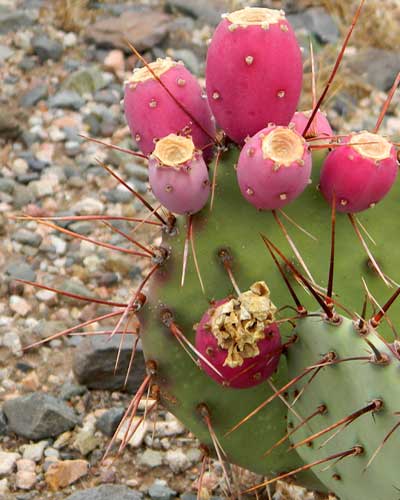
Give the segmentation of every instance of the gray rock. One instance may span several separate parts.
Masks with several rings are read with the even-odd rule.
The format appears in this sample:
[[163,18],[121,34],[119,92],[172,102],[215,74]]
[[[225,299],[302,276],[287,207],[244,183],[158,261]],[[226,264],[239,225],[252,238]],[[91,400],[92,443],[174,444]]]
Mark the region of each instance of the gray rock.
[[[114,375],[115,363],[121,340],[121,335],[117,334],[111,340],[107,337],[101,336],[86,337],[80,344],[79,348],[74,352],[73,369],[77,381],[91,389],[117,390],[123,388],[126,375],[128,369],[131,356],[132,346],[132,340],[129,335],[123,340],[118,369]],[[132,392],[136,391],[146,374],[146,369],[141,347],[138,345],[133,368],[128,379],[127,389]]]
[[226,2],[219,0],[203,0],[200,2],[197,0],[167,0],[166,5],[167,9],[172,12],[179,12],[214,26],[220,22],[222,13],[227,11]]
[[6,417],[3,411],[0,408],[0,436],[5,435],[7,434],[8,430],[8,426]]
[[15,181],[13,179],[9,178],[0,178],[0,192],[11,194],[13,193],[15,185]]
[[63,85],[63,89],[75,92],[81,96],[85,94],[92,94],[106,86],[106,82],[103,76],[103,74],[98,67],[94,66],[94,67],[82,69],[77,71],[72,74],[64,81]]
[[88,389],[84,386],[75,384],[69,382],[65,382],[67,383],[64,383],[60,390],[59,394],[60,398],[67,401],[76,396],[80,396],[86,393]]
[[21,208],[34,201],[34,195],[32,191],[29,187],[22,185],[16,185],[14,191],[13,202],[15,207],[17,208]]
[[166,480],[156,479],[150,488],[148,492],[150,496],[153,500],[169,500],[173,497],[176,496],[177,492],[168,487]]
[[6,45],[4,45],[0,44],[0,63],[2,63],[9,59],[14,53],[14,52],[11,48]]
[[23,228],[21,228],[16,231],[16,232],[12,234],[12,239],[22,244],[28,245],[34,247],[39,247],[42,241],[42,236],[38,233],[33,232]]
[[76,156],[80,153],[81,149],[81,143],[78,141],[67,141],[65,144],[65,151],[68,157],[74,157]]
[[87,489],[83,491],[79,491],[67,497],[66,500],[140,500],[144,497],[141,492],[131,489],[125,486],[119,485],[104,485],[94,488]]
[[43,85],[38,85],[24,94],[23,94],[19,102],[22,107],[31,107],[37,104],[41,100],[46,99],[48,94],[47,86]]
[[49,104],[50,108],[62,108],[75,110],[79,110],[86,103],[82,98],[77,92],[69,90],[63,90],[50,97]]
[[295,30],[301,29],[305,29],[316,36],[319,41],[323,43],[335,43],[338,41],[340,34],[338,27],[331,15],[322,7],[314,7],[297,14],[288,15],[288,19]]
[[190,71],[196,75],[200,75],[200,63],[195,53],[188,49],[181,49],[177,50],[173,50],[173,60],[181,60]]
[[13,12],[1,14],[0,12],[0,35],[15,31],[31,25],[34,21],[34,18],[25,11],[21,10],[16,10]]
[[36,273],[25,261],[17,260],[13,260],[7,265],[5,270],[6,274],[11,278],[21,279],[29,281],[36,281]]
[[33,440],[37,440],[57,436],[62,433],[73,428],[79,423],[79,419],[73,410],[62,401],[48,394],[39,392],[35,392],[27,395],[8,400],[3,404],[3,410],[8,420],[9,429],[16,434]]
[[119,408],[113,408],[103,413],[96,423],[96,428],[104,434],[109,437],[113,436],[117,428],[123,417],[125,410],[122,406]]
[[387,92],[392,86],[400,67],[400,55],[398,51],[397,52],[372,47],[360,49],[354,56],[350,58],[348,64],[357,76],[365,80],[370,84],[382,91]]
[[45,35],[38,35],[33,38],[32,43],[32,47],[34,52],[39,58],[40,62],[45,62],[49,60],[59,61],[61,57],[63,52],[62,44],[52,39]]

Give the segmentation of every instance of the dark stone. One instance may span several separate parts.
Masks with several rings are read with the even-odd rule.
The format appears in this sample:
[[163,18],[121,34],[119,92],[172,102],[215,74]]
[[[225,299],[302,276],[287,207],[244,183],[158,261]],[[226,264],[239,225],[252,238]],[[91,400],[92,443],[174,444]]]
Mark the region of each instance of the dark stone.
[[400,67],[400,52],[391,51],[372,47],[360,49],[353,57],[349,59],[348,65],[356,75],[383,92],[389,91],[392,86]]
[[27,27],[33,24],[34,18],[25,12],[21,10],[16,10],[13,12],[1,14],[0,12],[0,35],[16,31],[23,28]]
[[8,431],[8,426],[6,417],[3,411],[0,408],[0,436],[2,435],[6,435]]
[[200,20],[211,25],[215,26],[220,22],[222,13],[226,12],[226,1],[216,0],[204,0],[200,2],[197,0],[167,0],[166,5],[167,11],[175,13],[178,12]]
[[19,102],[21,106],[26,107],[30,107],[35,105],[41,100],[46,99],[48,94],[47,86],[43,85],[38,85],[24,94],[22,96]]
[[79,491],[67,497],[66,500],[140,500],[143,498],[143,494],[140,492],[121,485],[102,485],[95,488],[87,489],[83,491]]
[[48,394],[39,392],[34,393],[8,400],[3,405],[3,410],[8,420],[9,430],[19,435],[34,440],[38,440],[57,436],[64,432],[73,428],[79,423],[79,419],[73,410],[62,401]]
[[63,52],[63,48],[61,44],[45,35],[38,35],[33,38],[32,43],[32,47],[34,52],[39,58],[40,62],[45,62],[48,60],[52,60],[56,61],[60,60]]
[[34,157],[27,159],[29,168],[33,171],[35,172],[39,172],[39,173],[43,171],[46,166],[50,165],[46,162],[38,159]]
[[40,174],[37,172],[29,172],[17,176],[17,179],[18,183],[25,185],[28,185],[30,182],[41,179],[40,178]]
[[[123,388],[126,374],[128,370],[132,349],[132,339],[130,335],[127,335],[122,344],[117,372],[114,375],[115,364],[121,340],[121,335],[117,334],[112,339],[102,336],[90,337],[86,337],[80,344],[74,355],[73,366],[74,373],[79,383],[84,385],[91,389],[118,390]],[[145,362],[140,345],[138,345],[133,368],[128,379],[127,389],[132,392],[135,392],[143,380],[146,374]]]
[[96,428],[104,434],[109,437],[113,436],[116,430],[122,419],[126,409],[122,408],[113,408],[107,411],[97,420],[96,424]]
[[286,16],[295,30],[304,29],[315,35],[318,40],[322,43],[335,43],[338,41],[340,34],[338,27],[331,15],[322,7],[313,7],[300,13]]
[[8,263],[5,270],[6,275],[10,278],[27,280],[28,281],[36,281],[36,274],[29,264],[22,260],[15,260]]
[[60,390],[59,394],[60,398],[67,401],[73,398],[73,397],[80,396],[86,393],[88,389],[84,386],[67,382],[65,383],[64,383]]

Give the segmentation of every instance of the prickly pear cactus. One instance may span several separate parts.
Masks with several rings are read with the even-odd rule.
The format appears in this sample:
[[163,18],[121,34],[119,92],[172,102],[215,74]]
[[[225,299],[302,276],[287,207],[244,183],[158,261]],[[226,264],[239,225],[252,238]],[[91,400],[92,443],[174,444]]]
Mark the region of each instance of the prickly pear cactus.
[[[399,359],[375,331],[369,340],[370,322],[362,335],[353,329],[353,321],[361,310],[366,291],[380,303],[390,295],[400,278],[396,262],[397,238],[387,238],[387,214],[397,209],[399,188],[393,186],[397,172],[394,147],[380,136],[366,133],[354,135],[334,143],[321,177],[321,163],[326,155],[315,152],[310,177],[310,151],[301,136],[332,139],[329,125],[319,110],[312,128],[307,127],[311,112],[301,122],[295,117],[289,128],[271,123],[248,140],[243,148],[219,146],[217,158],[210,167],[210,177],[216,181],[211,200],[201,211],[178,219],[164,234],[162,244],[167,257],[154,275],[148,302],[141,312],[143,327],[142,339],[146,358],[155,363],[154,380],[164,405],[175,414],[195,433],[206,448],[231,462],[268,476],[295,477],[301,481],[313,480],[310,470],[330,491],[337,491],[341,498],[395,498],[396,490],[389,478],[395,474],[394,439],[387,455],[392,465],[380,476],[376,449],[396,422],[396,397],[387,405],[383,403]],[[276,319],[282,338],[282,354],[277,372],[253,387],[238,389],[228,379],[221,385],[203,361],[213,364],[213,354],[196,351],[200,321],[223,300],[236,296],[261,280],[265,281],[271,292],[271,299],[278,308]],[[259,129],[259,115],[251,112],[254,96],[275,109],[274,96],[261,94],[257,85],[246,96],[228,86],[229,71],[248,86],[257,75],[260,53],[251,49],[260,46],[250,31],[258,29],[257,36],[266,37],[262,8],[256,12],[247,25],[243,20],[246,14],[227,16],[220,25],[210,47],[207,70],[207,83],[211,108],[228,134],[240,143],[244,136]],[[292,428],[300,430],[292,435],[300,440],[323,428],[329,437],[330,427],[343,430],[321,450],[306,445],[287,451]],[[235,54],[235,64],[222,78],[216,61],[229,44],[236,44],[243,38],[245,53]],[[290,30],[280,13],[267,19],[274,25],[268,37],[284,37]],[[333,365],[326,368],[316,366],[312,383],[302,375],[310,366],[327,361]],[[371,253],[366,242],[367,227],[377,242]],[[279,99],[285,99],[284,82],[277,84],[272,77]],[[388,325],[380,325],[382,338],[393,338]],[[321,471],[316,466],[336,460],[331,469]],[[358,421],[354,412],[363,408],[368,415]],[[391,322],[396,325],[400,310],[391,310]],[[322,305],[323,312],[311,313],[317,304]],[[347,416],[342,429],[335,422]],[[319,192],[320,176],[324,184],[324,193]],[[323,357],[335,352],[335,360]],[[354,174],[346,177],[346,167]],[[307,422],[311,413],[316,421]],[[386,361],[381,363],[377,351]],[[356,217],[353,212],[365,210]]]
[[[204,453],[272,478],[248,491],[255,491],[282,478],[294,478],[304,484],[337,492],[342,500],[394,500],[399,497],[396,471],[397,443],[395,432],[400,425],[397,381],[400,353],[394,327],[400,322],[400,307],[392,306],[399,293],[400,271],[397,264],[399,224],[396,220],[400,195],[395,146],[379,135],[379,126],[399,82],[398,78],[373,131],[335,137],[320,107],[326,90],[310,112],[295,114],[301,89],[302,76],[300,50],[284,12],[251,7],[224,16],[210,44],[206,72],[207,95],[181,63],[160,59],[136,71],[125,87],[125,114],[134,140],[149,164],[149,180],[153,194],[166,210],[155,208],[134,191],[162,228],[162,243],[149,249],[130,239],[150,261],[150,270],[122,313],[114,332],[118,331],[133,310],[138,312],[142,325],[140,334],[149,372],[138,394],[152,386],[158,401],[176,415],[200,439]],[[226,135],[216,134],[213,114]],[[354,28],[362,5],[361,1],[346,41]],[[126,416],[140,403],[136,396]]]

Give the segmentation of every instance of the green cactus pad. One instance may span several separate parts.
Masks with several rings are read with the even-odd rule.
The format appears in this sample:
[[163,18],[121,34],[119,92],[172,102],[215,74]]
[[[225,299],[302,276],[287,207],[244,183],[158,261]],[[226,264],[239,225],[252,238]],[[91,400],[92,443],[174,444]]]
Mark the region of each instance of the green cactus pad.
[[[295,403],[294,408],[305,418],[313,412],[318,405],[326,404],[327,412],[310,420],[308,424],[291,435],[292,443],[298,443],[364,408],[375,401],[383,401],[383,407],[377,411],[367,411],[347,425],[341,425],[315,439],[310,447],[305,443],[296,450],[307,464],[360,445],[363,449],[362,454],[328,462],[314,467],[313,471],[328,488],[338,494],[341,500],[352,500],[361,498],[365,500],[398,500],[400,484],[398,472],[399,438],[395,430],[379,452],[373,457],[385,438],[400,420],[400,415],[395,415],[400,409],[400,392],[397,384],[400,371],[400,361],[380,338],[373,329],[366,338],[383,354],[388,357],[389,364],[378,364],[365,360],[348,360],[322,368]],[[350,320],[344,318],[339,326],[327,323],[321,317],[299,320],[296,330],[299,339],[288,351],[289,375],[294,377],[300,374],[305,368],[314,364],[327,352],[336,352],[337,360],[357,357],[374,356],[373,352]],[[292,396],[307,384],[312,372],[291,389]],[[295,423],[289,415],[289,420]]]
[[[142,338],[145,357],[156,361],[158,366],[156,382],[160,386],[163,404],[173,413],[208,446],[212,447],[208,431],[196,408],[202,401],[208,405],[214,429],[230,461],[257,472],[269,475],[301,465],[295,454],[278,449],[266,458],[261,455],[286,432],[286,406],[277,399],[236,431],[224,438],[224,433],[272,394],[267,382],[252,389],[239,390],[220,386],[201,371],[183,350],[168,328],[161,323],[160,314],[164,307],[172,311],[175,322],[187,338],[194,344],[194,327],[208,308],[211,300],[224,298],[235,291],[218,254],[221,249],[227,249],[232,257],[232,271],[240,289],[245,291],[254,281],[265,280],[271,290],[271,298],[278,308],[293,304],[284,282],[267,251],[259,233],[265,234],[301,269],[281,229],[270,212],[259,212],[242,198],[237,184],[234,166],[239,152],[234,147],[223,155],[218,168],[216,189],[213,210],[208,206],[193,217],[195,246],[205,290],[203,295],[190,251],[184,287],[180,285],[183,253],[187,222],[184,217],[178,219],[176,234],[164,235],[162,245],[170,251],[170,256],[153,278],[148,302],[142,311],[143,329]],[[299,198],[285,209],[285,213],[319,240],[311,239],[279,214],[280,218],[295,243],[318,285],[327,287],[330,249],[330,208],[317,189],[320,161],[316,161],[313,173],[313,182]],[[335,298],[352,310],[360,311],[364,295],[361,277],[365,278],[372,293],[380,300],[389,296],[394,289],[387,287],[373,269],[346,216],[338,214],[336,226]],[[397,241],[395,237],[398,223],[392,219],[388,235],[388,217],[397,207],[400,190],[397,186],[381,204],[358,217],[378,242],[377,246],[370,245],[383,270],[395,280],[400,281],[400,271],[396,263]],[[316,309],[315,301],[289,276],[302,302],[310,310]],[[279,371],[272,380],[277,387],[283,386],[288,380],[284,356]],[[284,342],[291,334],[289,323],[281,327]],[[295,315],[291,309],[285,309],[281,314],[282,318]],[[400,308],[391,312],[392,320],[400,316]]]

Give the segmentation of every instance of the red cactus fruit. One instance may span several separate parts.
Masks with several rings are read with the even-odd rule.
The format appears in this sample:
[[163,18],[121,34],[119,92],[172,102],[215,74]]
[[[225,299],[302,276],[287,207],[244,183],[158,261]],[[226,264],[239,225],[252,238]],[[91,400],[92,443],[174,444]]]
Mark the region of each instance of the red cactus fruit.
[[303,137],[293,129],[286,127],[277,127],[270,125],[248,140],[240,153],[237,169],[237,176],[241,192],[246,199],[258,209],[272,210],[280,208],[298,197],[304,190],[309,182],[312,164],[311,154]]
[[276,308],[269,298],[270,292],[265,282],[257,282],[252,285],[249,290],[241,294],[236,298],[227,298],[216,302],[214,306],[204,314],[196,329],[196,339],[195,344],[198,351],[214,366],[215,371],[205,361],[200,360],[202,368],[212,379],[221,384],[234,388],[246,388],[254,386],[266,380],[277,368],[282,350],[280,333],[275,320]]
[[[318,110],[305,136],[306,139],[317,137],[332,137],[333,133],[332,129],[327,119],[326,114]],[[294,124],[296,130],[302,135],[307,125],[312,113],[312,109],[311,111],[296,112],[290,121]],[[314,141],[313,144],[317,144]]]
[[264,8],[246,8],[227,15],[218,26],[213,36],[208,50],[206,68],[206,86],[210,105],[218,123],[230,138],[238,143],[243,143],[246,137],[253,135],[271,122],[287,126],[296,109],[302,86],[302,62],[300,49],[292,29],[285,17],[285,12]]
[[206,203],[210,193],[210,186],[208,170],[201,152],[196,151],[192,138],[171,134],[156,143],[155,149],[149,160],[149,181],[153,193],[160,203],[173,213],[180,214],[188,214],[195,213],[202,209]]
[[389,191],[396,180],[398,169],[395,147],[389,141],[377,134],[366,132],[352,134],[342,140],[344,145],[336,148],[328,155],[321,170],[320,189],[327,201],[331,204],[335,192],[337,211],[352,213],[361,211],[373,206],[381,200]]
[[135,69],[130,79],[126,82],[124,101],[125,114],[132,136],[136,142],[139,149],[145,154],[149,154],[153,152],[157,140],[166,136],[171,133],[185,135],[191,135],[196,148],[202,149],[206,159],[211,159],[212,153],[212,146],[205,147],[213,142],[215,135],[215,126],[209,105],[196,78],[182,64],[167,58],[157,60],[149,64],[150,68],[173,95],[175,99],[168,93],[147,67]]

